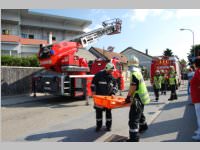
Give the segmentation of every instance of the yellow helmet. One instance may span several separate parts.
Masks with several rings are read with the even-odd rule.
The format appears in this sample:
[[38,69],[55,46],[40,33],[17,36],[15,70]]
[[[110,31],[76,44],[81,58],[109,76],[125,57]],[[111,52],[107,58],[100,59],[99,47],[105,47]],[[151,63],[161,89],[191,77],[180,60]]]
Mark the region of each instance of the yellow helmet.
[[111,63],[107,63],[105,67],[105,70],[114,70],[114,65]]

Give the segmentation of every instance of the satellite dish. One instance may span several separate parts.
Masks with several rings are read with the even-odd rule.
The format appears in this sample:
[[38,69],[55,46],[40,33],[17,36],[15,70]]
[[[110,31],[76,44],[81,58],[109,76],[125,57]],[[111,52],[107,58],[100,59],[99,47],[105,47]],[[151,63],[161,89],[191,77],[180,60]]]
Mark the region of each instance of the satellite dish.
[[114,48],[113,46],[109,46],[107,49],[107,51],[112,52],[113,52]]

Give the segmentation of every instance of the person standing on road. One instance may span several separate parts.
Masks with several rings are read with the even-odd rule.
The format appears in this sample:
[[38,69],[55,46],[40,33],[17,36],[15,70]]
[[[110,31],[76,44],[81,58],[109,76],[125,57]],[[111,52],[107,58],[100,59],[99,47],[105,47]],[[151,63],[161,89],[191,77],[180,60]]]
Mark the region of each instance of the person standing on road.
[[172,66],[170,66],[169,77],[169,82],[171,93],[170,98],[168,100],[170,101],[178,99],[177,98],[176,89],[177,88],[176,85],[177,87],[176,76],[176,72],[174,71],[174,67]]
[[166,95],[166,84],[167,80],[166,75],[164,70],[161,70],[161,96],[162,94]]
[[191,137],[193,138],[192,139],[200,141],[200,95],[199,97],[200,89],[200,56],[198,56],[195,60],[194,64],[195,68],[196,68],[195,73],[192,79],[191,80],[190,84],[191,88],[191,95],[192,101],[195,107],[197,122],[197,130],[195,132],[196,135]]
[[190,92],[191,91],[190,86],[190,82],[194,75],[194,68],[192,65],[189,69],[189,71],[187,75],[188,79],[187,94],[188,92],[188,99],[192,104]]
[[[94,95],[103,95],[107,96],[116,94],[117,92],[117,83],[115,79],[113,78],[112,73],[114,69],[114,65],[111,63],[107,63],[105,69],[95,74],[94,79],[93,77],[91,88],[93,96]],[[112,121],[112,116],[111,109],[108,109],[100,106],[94,105],[94,107],[96,110],[96,129],[95,131],[97,132],[101,130],[103,121],[103,111],[106,111],[106,129],[107,131],[111,131]]]
[[159,92],[161,88],[161,84],[162,78],[160,75],[160,71],[158,70],[156,70],[156,73],[154,77],[153,84],[153,85],[155,96],[156,99],[154,100],[158,101],[159,99]]
[[149,95],[144,81],[143,77],[139,68],[139,61],[134,56],[132,59],[131,65],[129,69],[131,73],[131,75],[129,91],[125,100],[127,104],[128,103],[131,103],[130,107],[129,116],[129,140],[128,138],[127,142],[139,142],[139,134],[143,132],[148,129],[148,126],[146,122],[146,119],[143,112],[144,110],[144,105],[148,104],[150,101]]

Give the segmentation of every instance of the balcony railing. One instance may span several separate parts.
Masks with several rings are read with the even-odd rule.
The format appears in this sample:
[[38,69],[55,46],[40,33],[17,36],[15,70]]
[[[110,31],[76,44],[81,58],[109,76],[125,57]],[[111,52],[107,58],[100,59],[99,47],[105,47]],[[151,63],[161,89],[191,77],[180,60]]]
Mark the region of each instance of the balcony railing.
[[20,36],[12,35],[1,35],[1,41],[4,42],[13,42],[20,43],[24,45],[35,45],[44,44],[48,44],[48,41],[46,40],[36,39],[22,38]]

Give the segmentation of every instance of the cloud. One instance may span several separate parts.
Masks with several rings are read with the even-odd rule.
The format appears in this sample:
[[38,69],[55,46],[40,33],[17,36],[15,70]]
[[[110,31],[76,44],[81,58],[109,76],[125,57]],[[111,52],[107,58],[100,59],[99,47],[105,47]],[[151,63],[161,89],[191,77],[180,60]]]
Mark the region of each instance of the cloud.
[[164,11],[163,11],[161,15],[160,14],[161,19],[166,21],[173,18],[175,16],[175,12],[171,10],[170,11],[166,10]]
[[126,14],[122,17],[124,18],[128,18],[132,20],[130,21],[139,22],[145,22],[148,18],[149,17],[158,17],[162,20],[166,21],[174,18],[177,19],[183,19],[187,17],[200,17],[200,9],[176,9],[178,10],[170,9],[134,9],[136,10],[131,10]]
[[149,14],[150,11],[146,9],[141,9],[137,10],[132,10],[133,15],[131,16],[131,20],[134,21],[144,22]]
[[89,32],[96,29],[101,28],[102,28],[102,22],[108,20],[109,20],[112,18],[108,16],[104,10],[98,9],[95,9],[91,10],[91,13],[94,13],[90,15],[96,16],[95,20],[92,21],[92,25],[89,27],[84,29],[84,32]]
[[181,10],[177,10],[175,16],[176,14],[176,18],[178,19],[181,19],[187,17],[200,17],[200,9],[179,9]]

